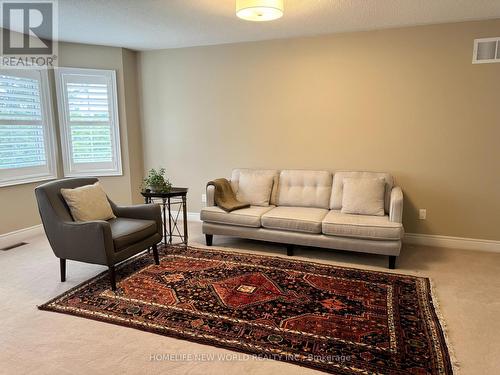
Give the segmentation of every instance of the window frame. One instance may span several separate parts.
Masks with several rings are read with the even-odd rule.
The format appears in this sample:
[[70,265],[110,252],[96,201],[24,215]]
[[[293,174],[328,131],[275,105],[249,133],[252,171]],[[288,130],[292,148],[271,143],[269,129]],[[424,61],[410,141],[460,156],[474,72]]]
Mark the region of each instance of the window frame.
[[[0,74],[39,80],[39,88],[41,117],[41,123],[43,127],[43,137],[46,162],[45,166],[37,166],[17,168],[13,168],[10,173],[0,169],[0,187],[5,187],[37,182],[57,179],[57,155],[58,149],[57,144],[50,83],[47,69],[41,68],[32,68],[28,69],[0,69]],[[29,122],[21,120],[0,120],[0,122],[12,125]],[[33,121],[34,123],[39,121]]]
[[[63,165],[63,172],[65,177],[75,177],[94,176],[98,177],[107,176],[123,176],[121,148],[120,127],[118,108],[118,102],[116,76],[116,70],[57,67],[54,72],[55,76],[60,136],[61,134],[61,149]],[[111,140],[112,148],[112,168],[98,166],[104,162],[87,163],[79,169],[72,159],[71,130],[71,125],[66,87],[66,76],[71,76],[90,77],[95,76],[105,79],[108,86],[108,104],[110,119]]]

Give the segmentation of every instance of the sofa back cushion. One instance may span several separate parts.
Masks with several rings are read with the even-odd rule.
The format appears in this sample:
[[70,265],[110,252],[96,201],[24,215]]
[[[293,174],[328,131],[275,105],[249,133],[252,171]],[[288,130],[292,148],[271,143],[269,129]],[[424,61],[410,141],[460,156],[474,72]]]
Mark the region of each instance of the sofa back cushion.
[[[276,205],[277,200],[277,196],[279,181],[279,170],[265,169],[240,168],[232,170],[231,179],[231,186],[237,197],[237,199],[243,199],[243,195],[250,197],[254,195],[248,188],[249,184],[243,188],[239,197],[238,195],[240,179],[242,172],[245,176],[244,178],[245,182],[251,181],[254,176],[256,182],[263,179],[258,178],[258,176],[266,176],[271,177],[273,181],[268,204],[262,204],[265,205]],[[255,192],[255,197],[256,196],[262,194],[259,192]]]
[[298,170],[282,170],[279,178],[278,201],[278,206],[315,207],[328,209],[332,185],[332,173],[328,171]]
[[333,184],[331,192],[330,205],[330,209],[338,210],[342,210],[343,188],[343,178],[380,178],[384,179],[386,186],[385,184],[384,206],[386,214],[389,212],[390,198],[392,188],[394,184],[393,178],[390,174],[381,172],[373,172],[351,171],[340,171],[335,173],[333,179]]

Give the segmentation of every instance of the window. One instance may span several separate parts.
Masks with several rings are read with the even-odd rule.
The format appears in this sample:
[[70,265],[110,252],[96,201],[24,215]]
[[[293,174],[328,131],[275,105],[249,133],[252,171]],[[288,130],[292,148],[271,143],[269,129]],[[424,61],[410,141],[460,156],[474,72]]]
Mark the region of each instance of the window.
[[54,130],[47,71],[35,69],[24,70],[18,69],[0,69],[0,186],[5,186],[56,178],[56,170]]
[[58,102],[64,172],[64,176],[109,176],[122,174],[119,128],[117,107],[116,80],[115,71],[107,70],[64,68],[57,68],[56,73],[56,89]]

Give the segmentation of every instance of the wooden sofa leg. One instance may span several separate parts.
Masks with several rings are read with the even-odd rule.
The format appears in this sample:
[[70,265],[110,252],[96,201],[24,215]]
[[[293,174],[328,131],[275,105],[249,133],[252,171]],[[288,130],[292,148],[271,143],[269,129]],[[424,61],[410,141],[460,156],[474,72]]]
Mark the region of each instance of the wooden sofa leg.
[[389,269],[395,269],[396,262],[396,258],[398,257],[395,256],[389,256]]
[[287,256],[293,256],[294,254],[294,246],[290,244],[287,244]]
[[60,272],[61,282],[65,282],[66,280],[66,259],[60,258]]
[[116,279],[115,266],[109,266],[109,274],[111,286],[112,291],[116,291]]
[[213,235],[209,234],[205,234],[206,240],[206,245],[208,246],[212,246],[213,240]]
[[154,260],[156,265],[159,265],[160,264],[159,260],[158,249],[156,244],[155,244],[151,247],[153,248],[152,252],[153,250],[153,254]]

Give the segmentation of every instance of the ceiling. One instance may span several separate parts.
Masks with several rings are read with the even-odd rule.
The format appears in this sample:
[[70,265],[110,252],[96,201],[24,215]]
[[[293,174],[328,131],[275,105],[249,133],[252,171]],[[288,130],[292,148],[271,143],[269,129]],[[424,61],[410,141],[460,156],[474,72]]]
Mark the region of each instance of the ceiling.
[[500,18],[500,0],[285,0],[285,12],[283,18],[272,22],[257,23],[240,20],[235,15],[235,0],[59,0],[59,39],[64,41],[125,47],[140,50],[185,47],[294,37],[415,25],[495,18]]

